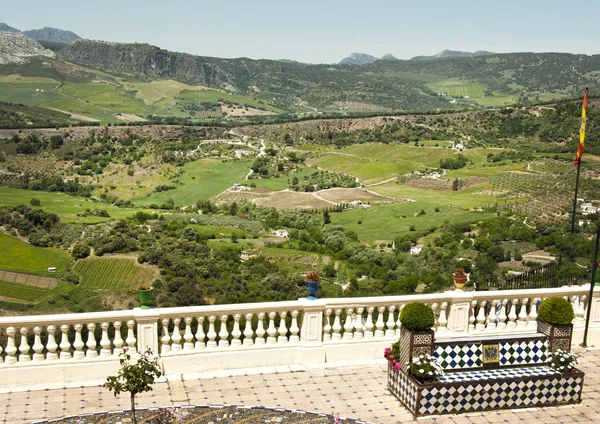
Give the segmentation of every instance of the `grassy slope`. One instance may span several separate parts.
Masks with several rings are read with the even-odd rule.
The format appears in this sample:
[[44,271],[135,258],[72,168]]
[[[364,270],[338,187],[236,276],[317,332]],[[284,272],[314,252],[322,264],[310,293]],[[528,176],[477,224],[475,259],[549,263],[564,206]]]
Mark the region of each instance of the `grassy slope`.
[[300,182],[302,182],[305,176],[307,177],[318,171],[317,169],[310,167],[304,167],[295,172],[291,172],[286,176],[280,176],[279,178],[259,179],[253,179],[247,182],[251,183],[255,183],[256,187],[265,188],[269,190],[276,191],[285,189],[289,188],[290,184],[294,177],[297,177]]
[[[71,260],[70,254],[64,250],[56,248],[43,248],[34,246],[0,232],[0,268],[7,270],[45,276],[54,277],[58,276],[65,272]],[[56,273],[47,273],[47,267],[56,267]]]
[[152,270],[138,265],[135,259],[131,258],[119,258],[107,257],[97,258],[95,257],[77,261],[73,269],[81,278],[81,286],[91,288],[116,289],[129,289],[134,288],[141,284],[150,284],[154,278],[154,274]]
[[233,185],[234,183],[242,180],[247,173],[250,165],[250,161],[231,161],[223,162],[217,159],[205,159],[187,163],[182,169],[182,175],[177,178],[182,184],[175,189],[157,193],[152,193],[149,197],[135,198],[134,202],[141,205],[160,204],[164,202],[169,198],[173,198],[175,205],[187,205],[192,204],[201,199],[208,199]]

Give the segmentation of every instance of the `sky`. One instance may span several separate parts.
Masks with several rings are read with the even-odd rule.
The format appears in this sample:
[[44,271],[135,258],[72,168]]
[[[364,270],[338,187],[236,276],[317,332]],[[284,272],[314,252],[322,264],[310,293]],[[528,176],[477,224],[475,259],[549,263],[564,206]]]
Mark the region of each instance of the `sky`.
[[0,0],[0,21],[21,30],[36,29],[48,26],[72,31],[84,38],[109,41],[149,43],[171,51],[226,58],[239,57],[294,60],[311,63],[336,63],[353,52],[367,53],[379,57],[389,52],[401,60],[420,55],[432,55],[445,49],[469,51],[486,50],[500,53],[511,52],[559,52],[600,54],[600,26],[594,23],[600,12],[600,0],[567,1],[563,0],[504,0],[500,1],[478,0],[381,1],[329,0],[280,1],[264,0],[249,1],[157,0],[76,0]]

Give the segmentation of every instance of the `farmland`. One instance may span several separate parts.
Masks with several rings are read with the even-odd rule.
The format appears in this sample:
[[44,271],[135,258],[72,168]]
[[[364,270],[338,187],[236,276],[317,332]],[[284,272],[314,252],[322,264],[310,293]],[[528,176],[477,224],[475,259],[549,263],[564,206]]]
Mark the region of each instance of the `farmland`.
[[129,290],[143,284],[149,285],[157,275],[155,271],[149,267],[137,264],[135,258],[109,257],[103,257],[99,258],[90,258],[77,261],[72,270],[80,276],[80,280],[82,287],[90,288],[109,289],[124,289]]
[[[71,261],[71,257],[69,253],[62,249],[56,248],[44,248],[33,246],[18,239],[0,232],[0,269],[51,277],[59,276],[66,271]],[[57,271],[53,273],[48,272],[48,267],[55,267]]]

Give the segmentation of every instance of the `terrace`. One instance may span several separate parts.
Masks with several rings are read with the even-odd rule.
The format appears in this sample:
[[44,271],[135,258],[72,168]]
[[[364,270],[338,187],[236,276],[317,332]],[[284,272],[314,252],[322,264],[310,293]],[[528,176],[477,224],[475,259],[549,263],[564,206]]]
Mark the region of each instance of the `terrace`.
[[[138,350],[148,347],[160,353],[165,376],[152,392],[139,396],[138,405],[144,407],[179,405],[233,405],[260,406],[325,413],[337,412],[346,417],[379,423],[413,421],[412,415],[387,391],[383,350],[399,337],[400,325],[397,314],[406,303],[418,301],[431,305],[436,314],[436,338],[535,332],[537,300],[550,296],[562,296],[572,301],[575,312],[573,347],[582,343],[587,308],[592,307],[588,346],[600,346],[600,296],[588,301],[589,285],[547,289],[467,292],[454,291],[429,295],[307,300],[284,302],[104,312],[100,313],[0,318],[0,398],[5,406],[0,419],[5,423],[40,420],[93,412],[129,409],[128,396],[114,397],[99,385],[118,370],[118,357],[125,347]],[[586,374],[582,404],[558,407],[473,413],[436,419],[451,422],[490,422],[540,420],[547,422],[581,422],[600,417],[600,375],[596,370],[600,357],[597,351],[589,350],[582,354],[580,367]]]

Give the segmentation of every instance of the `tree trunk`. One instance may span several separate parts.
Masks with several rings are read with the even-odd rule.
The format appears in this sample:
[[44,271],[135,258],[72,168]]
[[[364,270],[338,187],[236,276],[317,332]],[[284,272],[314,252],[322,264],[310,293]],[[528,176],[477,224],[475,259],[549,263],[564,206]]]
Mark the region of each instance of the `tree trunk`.
[[131,404],[132,422],[133,424],[137,424],[137,422],[135,412],[135,395],[133,394],[131,394]]

